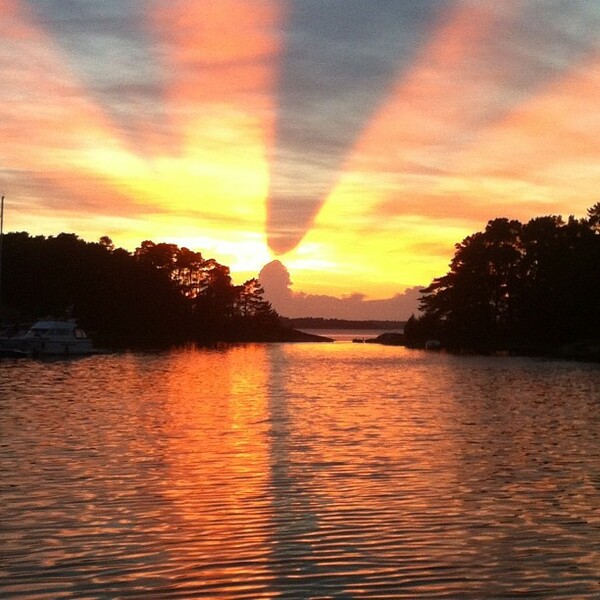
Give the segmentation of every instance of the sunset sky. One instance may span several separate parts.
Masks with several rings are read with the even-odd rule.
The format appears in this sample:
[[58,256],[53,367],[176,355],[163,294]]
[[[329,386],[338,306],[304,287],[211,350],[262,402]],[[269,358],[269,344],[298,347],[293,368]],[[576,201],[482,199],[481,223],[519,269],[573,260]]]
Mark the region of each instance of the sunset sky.
[[105,234],[130,251],[147,239],[184,245],[229,266],[237,283],[258,274],[263,266],[277,258],[288,270],[294,293],[312,297],[351,297],[354,303],[393,298],[446,272],[454,244],[499,215],[524,220],[544,214],[583,215],[600,194],[600,7],[596,0],[0,0],[0,193],[6,196],[5,230],[51,235],[67,230],[91,242]]

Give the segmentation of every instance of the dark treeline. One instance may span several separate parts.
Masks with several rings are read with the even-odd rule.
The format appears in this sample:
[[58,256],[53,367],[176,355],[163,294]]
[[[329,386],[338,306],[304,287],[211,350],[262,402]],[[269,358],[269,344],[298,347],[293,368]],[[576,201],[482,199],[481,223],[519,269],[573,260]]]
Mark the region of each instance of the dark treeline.
[[363,329],[384,330],[401,329],[405,326],[405,321],[371,320],[349,320],[343,319],[311,317],[291,318],[281,317],[281,322],[294,328],[303,329]]
[[447,274],[434,280],[422,293],[420,318],[410,318],[405,328],[407,344],[421,347],[428,339],[435,339],[451,350],[480,352],[511,351],[522,353],[548,353],[586,343],[597,351],[597,342],[600,337],[600,202],[588,210],[587,218],[577,219],[571,216],[566,222],[559,216],[536,217],[525,224],[501,217],[490,221],[484,231],[469,236],[458,245]]
[[47,315],[60,316],[71,314],[99,343],[115,345],[161,344],[191,341],[209,342],[214,341],[267,340],[279,334],[278,316],[263,296],[263,291],[257,279],[251,279],[241,285],[233,285],[229,268],[212,259],[205,259],[201,254],[173,244],[144,241],[132,254],[121,248],[116,249],[108,236],[95,243],[84,242],[74,234],[61,234],[54,237],[32,236],[26,233],[8,233],[3,239],[2,312],[5,320],[26,323]]

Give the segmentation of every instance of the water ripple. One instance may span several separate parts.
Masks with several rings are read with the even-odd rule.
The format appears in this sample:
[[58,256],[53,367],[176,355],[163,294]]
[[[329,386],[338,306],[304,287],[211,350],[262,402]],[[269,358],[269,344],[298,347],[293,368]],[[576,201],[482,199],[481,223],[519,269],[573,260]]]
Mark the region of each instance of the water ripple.
[[111,355],[72,361],[1,361],[0,372],[0,596],[14,598],[416,598],[599,598],[600,592],[600,396],[597,366],[526,359],[458,357],[367,345],[337,344],[329,345],[247,345],[208,350],[185,349],[168,353]]

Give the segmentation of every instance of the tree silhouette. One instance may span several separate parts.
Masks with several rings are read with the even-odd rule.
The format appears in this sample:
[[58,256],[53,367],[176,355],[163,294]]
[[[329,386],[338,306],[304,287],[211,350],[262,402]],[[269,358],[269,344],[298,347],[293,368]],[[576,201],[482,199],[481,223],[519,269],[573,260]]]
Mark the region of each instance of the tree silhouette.
[[5,234],[3,281],[3,314],[23,323],[48,315],[63,316],[71,312],[98,341],[113,344],[160,344],[187,341],[231,340],[265,336],[265,329],[278,327],[278,319],[270,304],[263,299],[260,284],[254,278],[240,286],[233,285],[229,268],[212,259],[204,259],[201,253],[171,244],[145,241],[131,254],[122,248],[115,248],[111,239],[104,235],[97,243],[88,243],[71,234],[61,234],[55,237],[31,236],[26,233]]
[[484,231],[469,236],[455,247],[456,251],[447,274],[434,280],[423,292],[421,303],[423,314],[407,323],[406,334],[409,345],[423,345],[425,338],[440,338],[448,348],[477,351],[508,349],[519,351],[544,351],[597,334],[600,321],[600,202],[589,209],[587,219],[569,218],[566,222],[559,216],[554,215],[535,218],[523,225],[518,221],[500,218],[489,221]]

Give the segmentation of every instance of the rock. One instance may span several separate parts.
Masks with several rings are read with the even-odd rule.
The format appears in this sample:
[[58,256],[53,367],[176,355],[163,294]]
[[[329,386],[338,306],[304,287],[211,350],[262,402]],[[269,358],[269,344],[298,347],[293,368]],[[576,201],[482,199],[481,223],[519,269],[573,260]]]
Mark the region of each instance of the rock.
[[385,345],[397,346],[401,346],[405,345],[405,337],[403,333],[393,332],[386,332],[374,338],[369,339],[365,340],[365,343],[375,343]]

